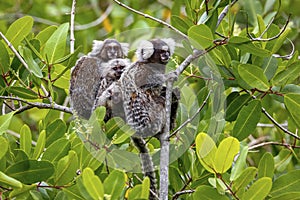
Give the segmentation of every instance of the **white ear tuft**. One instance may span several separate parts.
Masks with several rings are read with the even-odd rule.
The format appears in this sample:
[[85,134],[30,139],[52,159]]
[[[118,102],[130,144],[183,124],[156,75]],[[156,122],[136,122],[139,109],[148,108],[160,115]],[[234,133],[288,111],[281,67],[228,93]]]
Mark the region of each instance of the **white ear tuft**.
[[175,44],[176,44],[174,40],[175,39],[170,38],[166,38],[164,39],[160,39],[163,41],[169,46],[171,56],[174,52],[175,48]]
[[127,43],[120,43],[121,45],[122,51],[125,57],[127,57],[129,50],[129,44]]
[[153,44],[149,41],[148,41],[145,40],[141,41],[136,51],[136,55],[139,61],[143,61],[146,60],[151,57],[154,52],[154,49]]
[[92,50],[89,54],[88,52],[88,56],[95,57],[99,52],[100,54],[100,51],[103,47],[104,41],[97,40],[93,40],[93,45]]

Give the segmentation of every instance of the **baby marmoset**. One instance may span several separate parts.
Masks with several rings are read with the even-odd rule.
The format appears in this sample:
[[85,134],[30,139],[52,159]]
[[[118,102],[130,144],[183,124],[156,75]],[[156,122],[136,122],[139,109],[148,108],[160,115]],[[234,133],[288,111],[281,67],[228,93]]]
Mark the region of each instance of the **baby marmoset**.
[[86,56],[81,57],[77,62],[71,73],[70,88],[70,98],[71,106],[74,112],[80,117],[87,119],[90,117],[93,108],[99,85],[99,81],[103,76],[102,74],[106,67],[108,62],[113,59],[122,58],[126,57],[128,52],[128,43],[120,43],[116,40],[112,39],[107,39],[103,41],[94,40],[92,51]]

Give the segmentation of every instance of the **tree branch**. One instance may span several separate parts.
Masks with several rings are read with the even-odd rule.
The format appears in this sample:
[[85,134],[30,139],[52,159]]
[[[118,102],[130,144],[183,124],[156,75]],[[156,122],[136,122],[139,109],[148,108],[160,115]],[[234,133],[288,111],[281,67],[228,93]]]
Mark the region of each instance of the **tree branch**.
[[68,107],[63,106],[59,105],[54,102],[51,104],[42,103],[36,102],[30,102],[20,98],[16,97],[0,96],[0,99],[6,99],[4,100],[10,99],[8,100],[13,100],[21,102],[27,104],[27,106],[20,107],[20,108],[15,111],[18,113],[19,113],[26,110],[30,109],[34,107],[42,109],[52,109],[56,110],[61,111],[72,114],[72,110]]
[[168,23],[166,22],[149,15],[142,12],[136,10],[124,4],[117,0],[113,0],[114,2],[123,7],[129,10],[130,11],[142,16],[146,18],[148,18],[165,26],[169,28],[182,36],[182,37],[187,38],[188,38],[187,35],[186,35]]

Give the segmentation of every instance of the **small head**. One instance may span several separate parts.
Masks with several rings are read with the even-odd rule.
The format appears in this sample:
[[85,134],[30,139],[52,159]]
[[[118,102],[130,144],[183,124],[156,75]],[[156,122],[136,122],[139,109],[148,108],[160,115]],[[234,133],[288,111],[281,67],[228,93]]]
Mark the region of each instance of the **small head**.
[[118,58],[122,58],[126,57],[128,52],[129,46],[127,43],[119,43],[117,40],[113,39],[107,39],[103,41],[94,40],[93,43],[93,48],[91,52],[90,51],[89,56],[94,57],[100,58],[102,61],[106,62],[109,60]]
[[142,41],[139,46],[136,52],[139,61],[147,61],[153,63],[155,63],[166,64],[169,60],[171,56],[174,52],[175,46],[175,42],[173,39],[169,38],[167,39],[155,39],[148,41]]
[[109,68],[108,72],[106,76],[109,78],[113,79],[115,81],[119,79],[126,68],[126,67],[130,65],[129,60],[127,59],[112,59],[114,60],[110,60],[107,64],[107,69]]

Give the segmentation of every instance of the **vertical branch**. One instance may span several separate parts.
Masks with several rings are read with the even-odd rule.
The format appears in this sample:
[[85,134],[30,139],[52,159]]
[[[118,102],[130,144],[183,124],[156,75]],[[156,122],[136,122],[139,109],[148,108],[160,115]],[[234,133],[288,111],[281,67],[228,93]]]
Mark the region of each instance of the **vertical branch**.
[[160,162],[160,188],[159,192],[161,200],[168,200],[168,189],[169,181],[168,183],[169,177],[168,171],[169,159],[169,149],[170,121],[171,111],[172,93],[172,89],[174,80],[169,79],[166,83],[166,99],[165,103],[166,107],[166,117],[164,131],[161,135],[160,138],[161,145]]
[[74,30],[75,24],[74,26],[75,22],[75,12],[76,4],[76,0],[73,0],[72,3],[71,13],[70,22],[70,53],[74,53],[74,47],[75,41]]

